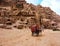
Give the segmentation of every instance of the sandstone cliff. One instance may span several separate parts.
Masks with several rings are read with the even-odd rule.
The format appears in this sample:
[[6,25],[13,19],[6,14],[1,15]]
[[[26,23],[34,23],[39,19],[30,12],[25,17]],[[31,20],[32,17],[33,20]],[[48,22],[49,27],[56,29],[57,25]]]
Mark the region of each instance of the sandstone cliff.
[[[48,28],[51,29],[53,27],[53,29],[59,27],[57,25],[60,24],[60,16],[58,15],[48,7],[44,7],[40,5],[35,6],[35,5],[32,4],[26,3],[26,1],[25,0],[21,1],[21,0],[15,1],[14,0],[12,1],[12,0],[8,0],[8,1],[4,0],[3,1],[2,0],[0,1],[2,3],[0,4],[1,6],[0,6],[0,19],[1,21],[0,22],[1,24],[4,24],[7,25],[8,24],[8,25],[13,25],[16,24],[17,21],[19,21],[19,25],[23,24],[22,25],[25,25],[25,26],[28,25],[28,26],[31,25],[32,23],[35,23],[35,20],[41,25],[42,24],[44,26],[44,28]],[[5,6],[4,4],[9,3]],[[9,7],[9,9],[6,8]],[[21,23],[21,22],[24,22],[24,23]],[[9,23],[9,24],[8,24]],[[12,23],[12,24],[11,24]]]

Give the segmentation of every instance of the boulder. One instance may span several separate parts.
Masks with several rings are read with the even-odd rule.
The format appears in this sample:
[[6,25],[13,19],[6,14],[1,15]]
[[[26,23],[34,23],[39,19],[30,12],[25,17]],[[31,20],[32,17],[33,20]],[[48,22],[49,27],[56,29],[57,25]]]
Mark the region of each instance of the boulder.
[[10,26],[6,26],[5,29],[12,29],[12,27]]
[[0,23],[0,28],[5,28],[6,26],[7,25],[1,24]]
[[12,25],[12,23],[13,22],[10,21],[6,22],[6,25]]
[[17,28],[19,29],[23,29],[23,25],[18,25]]

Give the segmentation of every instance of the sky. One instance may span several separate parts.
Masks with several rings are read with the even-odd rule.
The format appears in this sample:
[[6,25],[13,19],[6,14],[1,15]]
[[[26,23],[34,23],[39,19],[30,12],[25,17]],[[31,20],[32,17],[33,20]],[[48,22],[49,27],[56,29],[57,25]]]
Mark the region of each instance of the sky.
[[60,0],[25,0],[29,3],[31,3],[35,5],[39,5],[39,4],[45,7],[49,7],[55,12],[60,15]]
[[43,1],[41,0],[25,0],[29,3],[31,3],[35,5],[39,4]]

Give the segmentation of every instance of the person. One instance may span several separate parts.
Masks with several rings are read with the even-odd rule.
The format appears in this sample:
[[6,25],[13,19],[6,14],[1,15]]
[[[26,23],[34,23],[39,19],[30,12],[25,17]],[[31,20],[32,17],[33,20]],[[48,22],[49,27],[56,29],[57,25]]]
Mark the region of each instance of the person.
[[37,37],[38,36],[40,31],[39,29],[39,25],[38,24],[34,24],[30,26],[32,34],[33,37],[35,33]]
[[30,26],[31,31],[32,33],[32,37],[35,33],[36,29],[36,25],[34,24]]
[[41,32],[39,25],[40,24],[36,24],[36,32],[35,30],[36,36],[39,36],[39,32]]

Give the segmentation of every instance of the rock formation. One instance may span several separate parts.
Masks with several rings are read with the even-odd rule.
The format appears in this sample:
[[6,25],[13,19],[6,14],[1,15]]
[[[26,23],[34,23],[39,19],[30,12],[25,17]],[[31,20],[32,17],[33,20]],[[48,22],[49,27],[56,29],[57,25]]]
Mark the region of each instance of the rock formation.
[[[0,24],[4,24],[4,25],[9,26],[7,25],[19,28],[26,27],[30,26],[33,22],[34,24],[36,20],[39,24],[44,26],[44,28],[53,29],[55,28],[56,29],[58,28],[56,27],[60,27],[56,25],[60,24],[60,16],[58,15],[48,7],[44,7],[40,5],[35,6],[35,5],[27,3],[26,2],[25,0],[6,0],[8,1],[4,0],[2,1],[0,1],[1,2],[0,6],[1,4],[0,9]],[[16,22],[19,23],[17,27]],[[8,3],[6,6],[3,4]],[[22,26],[19,25],[24,25]],[[7,8],[8,7],[10,8]],[[17,22],[18,21],[20,22]],[[0,26],[1,28],[1,25]],[[52,28],[52,27],[53,27],[53,28]]]

